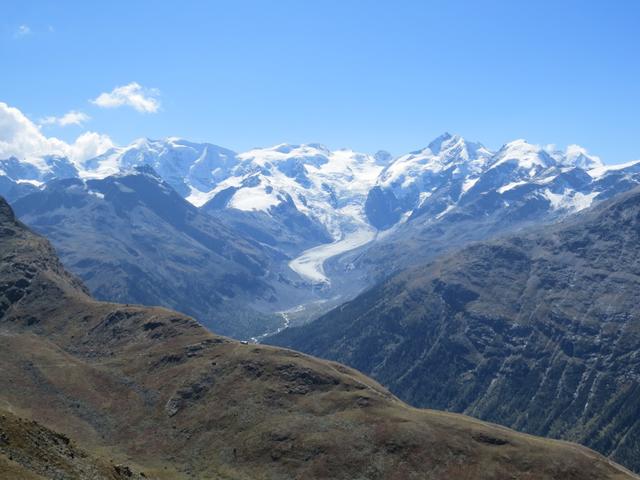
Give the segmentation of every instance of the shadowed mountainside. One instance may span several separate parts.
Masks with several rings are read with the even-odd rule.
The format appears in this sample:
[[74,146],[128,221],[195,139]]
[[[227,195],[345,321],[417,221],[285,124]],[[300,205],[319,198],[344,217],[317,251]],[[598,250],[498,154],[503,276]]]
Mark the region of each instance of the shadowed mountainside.
[[254,308],[256,303],[269,304],[275,292],[268,277],[276,258],[281,262],[284,255],[258,242],[240,236],[228,223],[205,214],[182,198],[148,167],[140,167],[128,174],[87,181],[76,179],[54,180],[39,190],[16,201],[13,205],[18,216],[33,229],[49,238],[59,251],[65,266],[82,278],[95,297],[103,300],[150,305],[161,305],[193,316],[213,330],[229,335],[245,338],[278,328],[280,317],[263,313]]

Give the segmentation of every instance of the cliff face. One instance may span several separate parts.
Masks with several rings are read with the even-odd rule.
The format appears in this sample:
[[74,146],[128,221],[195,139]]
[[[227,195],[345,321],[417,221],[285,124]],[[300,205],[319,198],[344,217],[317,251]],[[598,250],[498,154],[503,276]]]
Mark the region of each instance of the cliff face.
[[398,396],[413,405],[460,412],[531,433],[580,442],[636,470],[640,470],[640,425],[637,421],[640,410],[640,307],[637,300],[640,278],[640,191],[635,190],[567,221],[526,234],[476,244],[422,267],[404,271],[309,325],[284,331],[271,342],[346,363],[374,377]]

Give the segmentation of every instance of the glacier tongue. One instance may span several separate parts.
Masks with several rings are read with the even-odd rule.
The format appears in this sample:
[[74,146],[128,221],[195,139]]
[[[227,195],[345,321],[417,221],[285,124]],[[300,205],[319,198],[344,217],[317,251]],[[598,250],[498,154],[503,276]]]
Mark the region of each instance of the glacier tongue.
[[355,249],[365,245],[375,239],[377,230],[365,224],[355,231],[348,233],[342,238],[332,243],[317,246],[304,251],[301,255],[289,262],[289,266],[293,271],[313,284],[320,284],[331,285],[330,279],[325,275],[324,268],[324,264],[328,259]]

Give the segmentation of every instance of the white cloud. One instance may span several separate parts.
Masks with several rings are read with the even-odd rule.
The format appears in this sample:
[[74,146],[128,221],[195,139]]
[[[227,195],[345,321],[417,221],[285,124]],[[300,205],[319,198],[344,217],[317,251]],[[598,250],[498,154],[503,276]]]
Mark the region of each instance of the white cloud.
[[567,146],[566,151],[567,156],[576,157],[580,155],[584,155],[587,156],[589,155],[588,150],[583,147],[579,145],[575,144],[571,144]]
[[70,147],[69,155],[72,159],[80,162],[97,156],[115,146],[108,135],[90,131],[81,134]]
[[39,128],[18,109],[10,106],[0,101],[0,160],[12,156],[38,165],[42,165],[41,156],[52,154],[67,156],[74,161],[81,161],[100,154],[112,147],[113,143],[107,135],[91,132],[85,132],[76,139],[74,143],[68,143],[57,138],[44,136]]
[[592,168],[604,165],[600,157],[591,154],[582,146],[574,144],[571,144],[567,146],[565,154],[568,162],[573,165],[576,165],[582,168]]
[[32,33],[31,28],[27,25],[22,24],[18,27],[14,35],[14,37],[18,38],[26,36]]
[[76,125],[80,125],[90,119],[88,115],[82,112],[76,111],[70,111],[60,117],[50,116],[44,118],[39,121],[40,125],[56,125],[61,126]]
[[91,103],[104,108],[114,108],[122,106],[130,106],[139,112],[148,113],[155,113],[160,109],[159,92],[157,89],[150,89],[144,88],[136,82],[132,82],[126,85],[117,87],[110,92],[101,93],[97,98],[91,100]]

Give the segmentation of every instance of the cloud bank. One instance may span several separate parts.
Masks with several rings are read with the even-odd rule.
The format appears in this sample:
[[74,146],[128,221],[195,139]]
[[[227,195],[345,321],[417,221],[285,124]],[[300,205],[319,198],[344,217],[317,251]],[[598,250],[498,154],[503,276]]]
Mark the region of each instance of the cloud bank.
[[0,101],[0,159],[14,156],[22,160],[37,164],[41,163],[40,157],[47,155],[60,155],[69,157],[72,161],[79,162],[103,153],[114,145],[109,136],[95,132],[86,132],[81,135],[71,144],[57,138],[44,136],[39,128],[18,109],[10,106]]

